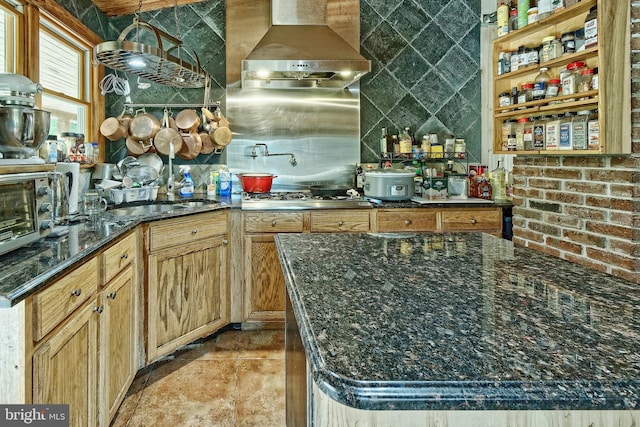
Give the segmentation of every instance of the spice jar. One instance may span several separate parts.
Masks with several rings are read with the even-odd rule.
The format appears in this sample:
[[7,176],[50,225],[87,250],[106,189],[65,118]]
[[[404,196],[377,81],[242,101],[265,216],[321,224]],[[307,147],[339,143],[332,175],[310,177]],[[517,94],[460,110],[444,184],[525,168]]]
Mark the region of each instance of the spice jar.
[[582,71],[580,80],[577,88],[577,92],[585,92],[591,90],[591,84],[594,73],[595,72],[591,69],[586,69]]
[[560,39],[555,39],[555,37],[551,44],[549,58],[551,60],[562,57],[562,43]]
[[510,106],[511,104],[511,94],[508,92],[504,92],[500,94],[499,93],[499,97],[498,102],[500,107]]
[[[520,104],[528,102],[533,100],[533,83],[526,83],[521,86],[521,90],[518,93],[518,104]],[[522,108],[527,108],[525,107],[519,107]]]
[[551,45],[554,39],[555,39],[554,36],[549,36],[542,39],[542,46],[540,56],[540,61],[541,63],[549,61],[551,59],[550,56]]
[[560,88],[561,80],[559,79],[550,79],[548,83],[547,88],[545,94],[545,98],[552,98],[558,96],[561,86]]
[[592,78],[591,85],[592,90],[599,90],[599,82],[598,71],[598,67],[594,67],[593,70],[593,74]]
[[575,37],[574,32],[567,32],[563,34],[562,35],[561,39],[562,45],[562,50],[563,54],[575,53]]
[[536,7],[532,7],[528,10],[527,15],[527,20],[528,24],[531,24],[538,21],[538,8]]
[[592,6],[588,14],[585,19],[584,31],[585,33],[585,48],[589,48],[597,45],[598,41],[598,36],[597,13],[597,6]]

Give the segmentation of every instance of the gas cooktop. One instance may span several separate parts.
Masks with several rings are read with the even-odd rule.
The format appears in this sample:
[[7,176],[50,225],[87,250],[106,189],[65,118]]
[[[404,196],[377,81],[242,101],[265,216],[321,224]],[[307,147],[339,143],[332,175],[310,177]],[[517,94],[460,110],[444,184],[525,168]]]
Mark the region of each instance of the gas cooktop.
[[289,210],[316,209],[371,208],[371,204],[367,201],[360,197],[338,196],[317,196],[313,195],[309,192],[281,192],[259,193],[242,193],[241,210]]

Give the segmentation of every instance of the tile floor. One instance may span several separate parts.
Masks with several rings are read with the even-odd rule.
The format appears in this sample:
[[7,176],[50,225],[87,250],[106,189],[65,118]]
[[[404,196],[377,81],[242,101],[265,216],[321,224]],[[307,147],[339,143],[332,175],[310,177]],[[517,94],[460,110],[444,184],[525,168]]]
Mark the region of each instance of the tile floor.
[[111,427],[164,426],[195,426],[202,427],[251,426],[272,427],[285,426],[284,334],[283,330],[249,331],[230,330],[174,353],[171,359],[158,362],[139,372],[112,423]]

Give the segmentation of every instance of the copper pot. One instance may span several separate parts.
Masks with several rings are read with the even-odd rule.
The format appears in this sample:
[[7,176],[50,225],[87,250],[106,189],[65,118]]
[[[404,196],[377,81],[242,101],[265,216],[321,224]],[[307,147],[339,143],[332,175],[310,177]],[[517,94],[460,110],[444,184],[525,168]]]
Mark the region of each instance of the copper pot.
[[105,119],[100,126],[100,133],[104,136],[111,141],[116,141],[126,137],[127,135],[127,128],[125,128],[119,119],[114,117],[110,117]]
[[228,127],[228,123],[224,117],[219,121],[214,123],[214,128],[209,134],[214,145],[218,148],[223,148],[227,146],[231,142],[232,138],[232,133]]
[[176,117],[175,121],[178,128],[185,132],[196,131],[200,125],[200,119],[197,112],[191,109],[186,109],[181,111],[180,111]]
[[126,142],[126,146],[129,153],[134,156],[138,156],[145,153],[150,149],[152,145],[149,140],[145,141],[140,141],[136,140],[131,137],[127,137]]
[[202,141],[199,134],[195,132],[188,133],[182,133],[183,144],[182,149],[178,153],[178,157],[184,160],[192,160],[196,158],[201,152],[202,148]]
[[163,120],[163,127],[159,130],[154,139],[154,145],[158,152],[164,155],[169,155],[170,151],[170,144],[172,143],[174,147],[174,152],[178,152],[182,149],[183,141],[180,132],[170,126],[168,112],[165,112]]
[[152,139],[157,133],[160,130],[161,126],[160,120],[152,114],[148,113],[142,113],[136,115],[131,121],[129,127],[129,134],[132,139],[138,141],[143,141]]

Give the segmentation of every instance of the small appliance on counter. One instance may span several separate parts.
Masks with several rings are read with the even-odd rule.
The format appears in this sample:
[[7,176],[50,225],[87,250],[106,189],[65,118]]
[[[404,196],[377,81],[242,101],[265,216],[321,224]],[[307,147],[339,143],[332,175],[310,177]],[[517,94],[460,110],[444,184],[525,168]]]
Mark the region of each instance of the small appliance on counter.
[[64,184],[68,190],[68,215],[71,216],[79,214],[79,201],[81,193],[80,164],[78,163],[57,163],[55,167],[55,171],[62,173]]
[[414,172],[397,169],[376,169],[364,171],[364,195],[371,198],[389,201],[399,201],[410,200],[415,194]]
[[27,245],[47,236],[53,227],[53,222],[51,218],[51,205],[48,172],[30,172],[22,173],[0,174],[0,255]]
[[[47,138],[50,125],[50,112],[34,108],[35,95],[42,92],[42,86],[33,82],[21,74],[0,74],[0,153],[4,159],[29,159],[37,154],[39,148]],[[44,161],[35,156],[36,160]]]

